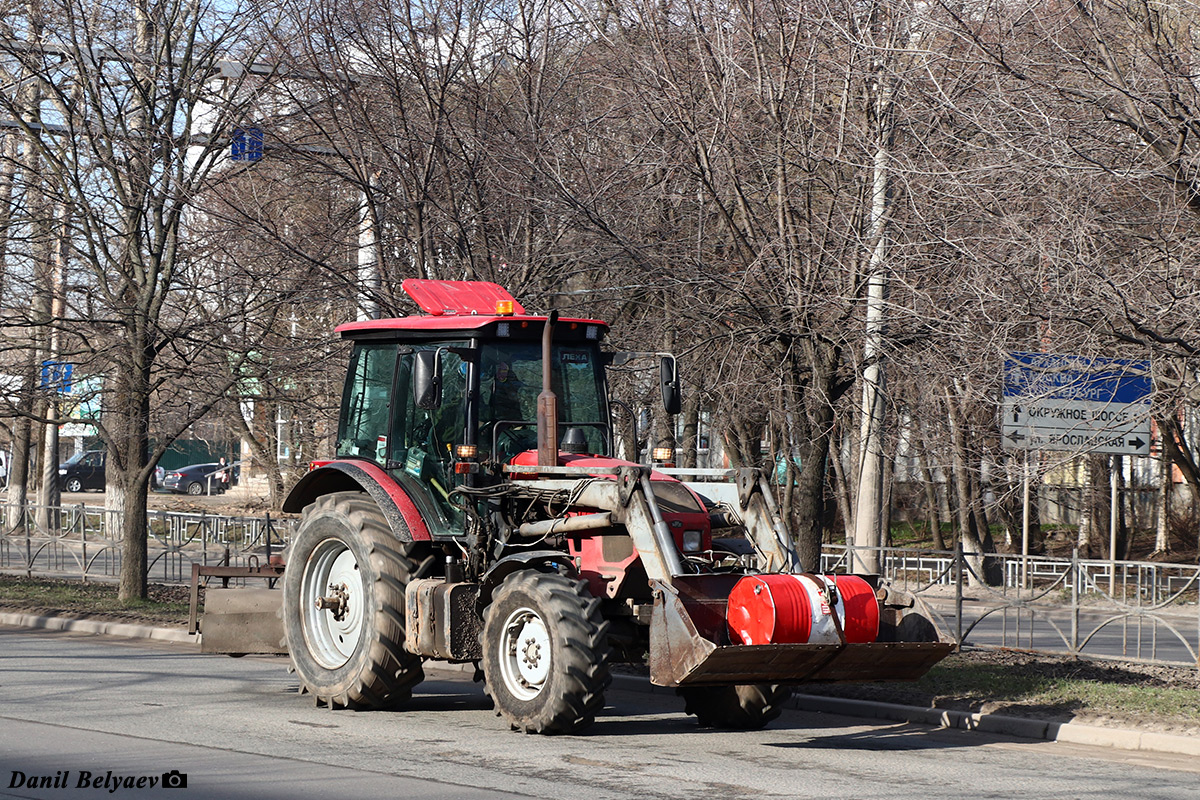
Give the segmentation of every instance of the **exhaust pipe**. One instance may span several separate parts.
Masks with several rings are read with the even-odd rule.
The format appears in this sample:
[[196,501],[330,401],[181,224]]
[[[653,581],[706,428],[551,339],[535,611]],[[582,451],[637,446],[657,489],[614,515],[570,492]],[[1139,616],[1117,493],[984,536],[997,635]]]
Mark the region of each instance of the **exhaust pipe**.
[[543,387],[537,401],[538,463],[540,467],[558,467],[558,420],[557,397],[552,388],[552,332],[558,318],[558,310],[551,310],[549,314],[543,331],[542,348],[542,371]]

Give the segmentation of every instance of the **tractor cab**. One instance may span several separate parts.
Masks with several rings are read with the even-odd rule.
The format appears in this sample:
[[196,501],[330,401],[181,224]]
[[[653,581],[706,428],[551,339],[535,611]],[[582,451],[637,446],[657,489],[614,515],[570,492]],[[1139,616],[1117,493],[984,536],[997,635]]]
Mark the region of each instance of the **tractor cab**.
[[[337,459],[362,459],[386,471],[416,503],[432,534],[453,535],[462,532],[462,511],[450,496],[457,487],[485,485],[500,476],[502,465],[537,446],[538,399],[544,385],[544,363],[557,401],[558,429],[568,451],[610,455],[612,436],[600,343],[608,327],[601,321],[530,316],[503,288],[489,283],[407,280],[402,287],[428,315],[354,322],[336,330],[354,342],[339,419],[336,453]],[[554,324],[549,363],[542,359],[546,325]]]

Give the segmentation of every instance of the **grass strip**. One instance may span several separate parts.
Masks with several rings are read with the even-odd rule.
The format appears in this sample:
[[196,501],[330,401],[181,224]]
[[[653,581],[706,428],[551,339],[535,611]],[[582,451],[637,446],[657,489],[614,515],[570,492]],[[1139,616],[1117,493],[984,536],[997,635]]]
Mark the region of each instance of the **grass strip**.
[[4,574],[0,576],[0,607],[42,614],[57,612],[68,614],[110,616],[122,619],[142,619],[148,623],[179,624],[186,623],[189,610],[186,586],[149,585],[148,598],[121,601],[115,584],[62,579],[17,576]]
[[916,682],[802,686],[804,692],[927,707],[1066,721],[1074,719],[1109,720],[1145,727],[1189,728],[1200,725],[1200,670],[1149,664],[1104,662],[1049,655],[989,650],[972,650],[950,656]]

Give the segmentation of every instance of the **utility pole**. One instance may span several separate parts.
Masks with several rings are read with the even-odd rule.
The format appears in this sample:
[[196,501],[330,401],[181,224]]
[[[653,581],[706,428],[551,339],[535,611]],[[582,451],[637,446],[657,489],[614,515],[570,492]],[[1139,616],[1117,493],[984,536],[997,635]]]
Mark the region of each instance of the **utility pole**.
[[58,473],[59,456],[60,410],[59,394],[64,390],[65,366],[59,361],[61,349],[59,331],[59,325],[65,314],[66,298],[66,266],[69,255],[69,230],[67,218],[68,209],[60,203],[57,215],[59,223],[51,268],[49,291],[51,296],[50,315],[50,326],[46,356],[50,366],[50,379],[47,386],[47,422],[43,448],[42,481],[39,493],[39,503],[45,510],[47,530],[56,530],[59,526],[57,509],[61,504],[61,492]]
[[378,298],[382,287],[382,265],[380,257],[380,235],[378,223],[378,214],[373,199],[373,191],[378,177],[378,173],[368,175],[367,186],[361,191],[362,213],[358,233],[358,281],[360,288],[358,315],[358,320],[378,319],[381,314]]
[[871,206],[869,211],[868,238],[871,248],[868,264],[861,418],[857,496],[855,505],[854,552],[857,564],[851,565],[854,572],[877,573],[881,571],[880,555],[884,537],[883,481],[884,453],[883,443],[885,388],[885,375],[883,365],[888,280],[886,263],[888,254],[887,228],[891,202],[890,169],[893,87],[881,61],[877,58],[869,87],[871,101],[868,106],[877,139],[873,164]]

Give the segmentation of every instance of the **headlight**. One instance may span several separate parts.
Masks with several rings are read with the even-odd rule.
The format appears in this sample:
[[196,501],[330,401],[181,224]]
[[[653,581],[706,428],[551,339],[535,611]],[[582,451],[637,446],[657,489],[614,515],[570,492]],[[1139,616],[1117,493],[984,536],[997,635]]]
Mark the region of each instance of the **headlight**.
[[59,476],[60,475],[66,475],[68,471],[68,470],[64,468],[60,468],[58,471]]
[[702,545],[702,535],[701,531],[691,530],[687,530],[683,532],[682,543],[682,548],[684,552],[696,552],[700,550]]

